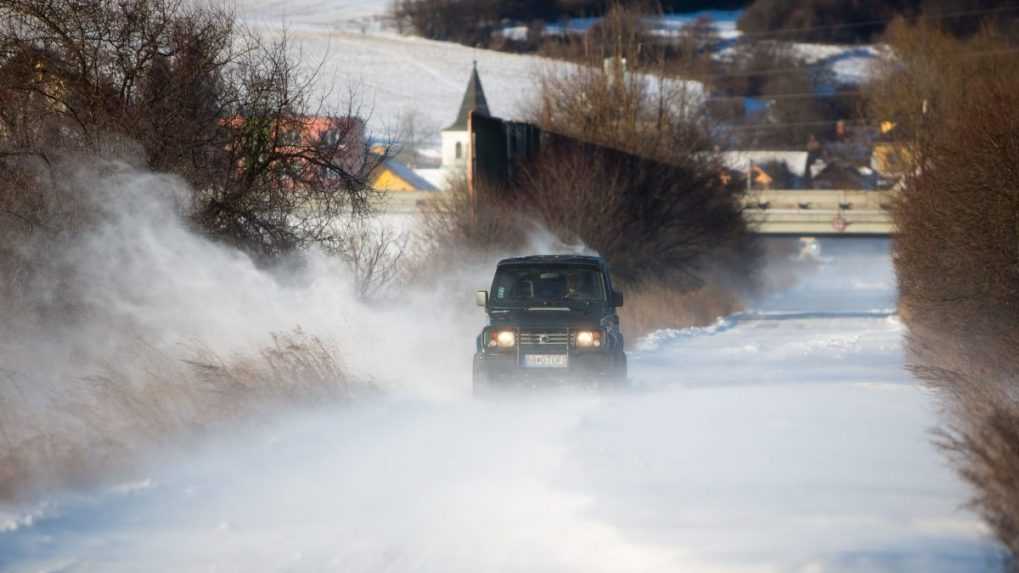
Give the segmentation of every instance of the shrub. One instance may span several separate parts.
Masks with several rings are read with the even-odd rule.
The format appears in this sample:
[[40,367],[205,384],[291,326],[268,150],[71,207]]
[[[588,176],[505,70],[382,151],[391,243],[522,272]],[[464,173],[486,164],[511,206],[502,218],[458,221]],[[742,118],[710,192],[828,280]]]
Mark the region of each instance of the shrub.
[[647,281],[642,284],[632,286],[624,284],[620,287],[625,293],[625,304],[619,312],[622,329],[628,345],[634,344],[642,337],[661,329],[670,329],[709,325],[721,317],[727,316],[742,309],[742,298],[731,289],[723,288],[718,281],[710,280],[701,288],[690,291],[683,291],[668,283],[657,281]]
[[1019,400],[1016,392],[1019,387],[1019,361],[1014,352],[1019,345],[1019,330],[1007,334],[960,336],[958,332],[922,325],[914,317],[910,322],[911,368],[917,376],[938,390],[943,398],[948,419],[945,427],[937,432],[937,443],[974,490],[971,506],[983,517],[994,534],[1011,555],[1013,566],[1019,551],[1019,420]]
[[493,189],[476,189],[477,196],[472,196],[466,176],[455,177],[449,183],[447,192],[429,201],[421,211],[420,224],[423,245],[446,252],[469,251],[486,254],[516,249],[526,244],[526,227],[511,204],[501,199],[504,195]]
[[894,246],[894,258],[900,289],[900,304],[910,332],[911,365],[918,375],[943,392],[952,419],[940,442],[975,489],[974,505],[1013,556],[1019,555],[1019,419],[1019,279],[1019,188],[1019,65],[1000,41],[985,34],[964,43],[928,26],[912,27],[899,23],[889,33],[900,62],[872,87],[872,105],[897,123],[896,130],[911,162],[893,213],[898,230]]
[[519,191],[520,210],[532,216],[566,243],[582,243],[604,256],[621,279],[635,284],[648,279],[668,281],[681,290],[699,288],[705,282],[699,275],[708,267],[732,265],[748,274],[752,273],[754,256],[738,261],[725,260],[729,253],[751,254],[753,241],[743,220],[739,193],[725,187],[712,160],[692,156],[682,163],[669,164],[647,160],[603,147],[582,144],[571,139],[550,137],[535,162],[527,166]]
[[[894,245],[902,299],[915,321],[928,321],[959,335],[1005,333],[1019,325],[1019,243],[1015,221],[1019,213],[1019,198],[1014,183],[1019,163],[1019,66],[1008,54],[994,55],[992,38],[980,38],[965,45],[928,29],[919,29],[902,50],[903,67],[882,79],[873,89],[874,105],[898,124],[895,128],[913,161],[894,212],[899,234]],[[967,53],[984,52],[987,57],[971,58]]]

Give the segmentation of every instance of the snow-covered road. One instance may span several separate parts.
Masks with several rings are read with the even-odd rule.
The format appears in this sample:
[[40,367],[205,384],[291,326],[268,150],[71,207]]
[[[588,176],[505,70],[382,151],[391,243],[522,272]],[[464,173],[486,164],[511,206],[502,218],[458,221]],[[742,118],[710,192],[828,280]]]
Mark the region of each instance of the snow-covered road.
[[495,403],[463,399],[386,398],[282,420],[262,433],[214,440],[200,452],[161,453],[143,481],[91,495],[51,501],[32,518],[0,525],[0,571],[254,571],[431,572],[536,571],[994,571],[995,547],[974,515],[961,507],[968,493],[931,443],[937,412],[935,397],[912,381],[902,367],[902,324],[890,313],[896,295],[885,243],[853,245],[824,244],[825,263],[805,280],[758,304],[755,312],[727,319],[710,328],[658,333],[632,354],[632,392],[547,391]]

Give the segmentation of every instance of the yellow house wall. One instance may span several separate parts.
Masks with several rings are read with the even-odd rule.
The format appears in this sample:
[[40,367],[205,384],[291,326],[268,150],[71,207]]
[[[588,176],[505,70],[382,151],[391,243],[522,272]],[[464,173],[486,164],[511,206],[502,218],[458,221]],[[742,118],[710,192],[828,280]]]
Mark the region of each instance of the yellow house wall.
[[901,175],[905,173],[912,162],[912,155],[909,149],[903,145],[892,143],[879,143],[874,146],[872,157],[872,167],[882,174],[889,175]]
[[398,176],[388,169],[382,169],[375,179],[373,186],[376,190],[385,191],[405,191],[407,192],[417,190],[405,180]]

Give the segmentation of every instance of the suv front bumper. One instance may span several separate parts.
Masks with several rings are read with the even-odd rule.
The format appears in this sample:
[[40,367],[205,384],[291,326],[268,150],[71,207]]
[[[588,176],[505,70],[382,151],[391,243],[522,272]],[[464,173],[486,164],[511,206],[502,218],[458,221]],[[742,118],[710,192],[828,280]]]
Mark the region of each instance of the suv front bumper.
[[475,379],[488,384],[511,384],[517,382],[546,382],[580,380],[609,377],[618,373],[617,359],[610,353],[603,351],[584,351],[561,354],[567,357],[565,367],[540,367],[527,366],[526,353],[510,352],[478,352],[474,357]]

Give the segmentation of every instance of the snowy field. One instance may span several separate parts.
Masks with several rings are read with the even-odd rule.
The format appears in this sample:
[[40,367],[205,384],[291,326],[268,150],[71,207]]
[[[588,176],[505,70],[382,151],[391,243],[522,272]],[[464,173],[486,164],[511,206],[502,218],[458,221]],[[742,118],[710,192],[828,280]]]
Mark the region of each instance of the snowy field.
[[722,319],[713,327],[656,333],[631,354],[633,389],[623,392],[538,392],[492,403],[471,399],[459,364],[469,360],[472,340],[450,340],[405,382],[424,377],[458,390],[436,400],[394,390],[388,397],[284,419],[260,433],[212,439],[201,452],[159,452],[141,480],[89,495],[59,498],[33,508],[9,509],[0,522],[0,571],[322,571],[363,572],[600,571],[994,571],[996,550],[976,516],[961,508],[968,493],[931,444],[937,413],[935,398],[903,372],[902,326],[894,315],[895,285],[885,241],[823,242],[817,262],[776,261],[768,270],[785,288],[743,315]]
[[[534,101],[536,84],[541,74],[569,66],[565,63],[535,56],[513,54],[472,48],[461,45],[387,33],[362,33],[342,31],[325,31],[312,28],[294,28],[289,31],[291,40],[305,62],[320,67],[321,86],[335,86],[326,96],[339,109],[346,109],[346,102],[351,100],[348,88],[353,90],[361,116],[366,118],[374,136],[383,139],[399,139],[401,119],[412,114],[418,134],[432,134],[432,144],[438,146],[440,130],[454,123],[473,67],[476,63],[491,114],[505,119],[528,120]],[[671,82],[674,89],[686,88],[691,98],[698,98],[704,89],[701,83],[691,82]],[[276,29],[265,28],[270,35]]]
[[431,41],[412,36],[298,29],[291,32],[292,39],[302,50],[305,61],[323,64],[320,71],[324,86],[334,82],[338,89],[329,96],[340,107],[347,98],[346,87],[352,87],[370,117],[369,125],[378,137],[396,137],[402,115],[414,114],[417,130],[433,133],[437,144],[440,130],[452,124],[456,117],[475,60],[490,110],[496,116],[509,119],[522,119],[531,100],[537,75],[547,66],[560,66],[564,64],[535,57],[475,49],[457,44]]
[[357,31],[377,31],[385,27],[386,14],[391,2],[387,0],[238,0],[227,4],[235,9],[239,17],[250,24],[263,26],[276,27],[283,23],[298,27],[312,27],[322,29]]
[[370,116],[369,125],[377,138],[397,138],[402,117],[414,114],[417,131],[431,133],[437,146],[440,131],[455,120],[473,64],[476,60],[490,109],[495,116],[510,119],[522,119],[531,100],[536,76],[547,66],[559,66],[563,64],[542,58],[476,49],[458,44],[399,35],[386,20],[387,0],[242,0],[236,4],[240,17],[256,30],[272,35],[286,27],[292,43],[310,69],[318,66],[322,86],[335,86],[327,98],[342,110],[349,99],[348,88],[353,90],[363,115]]
[[[362,116],[370,116],[369,125],[376,138],[398,139],[401,118],[413,114],[417,132],[433,134],[432,145],[438,146],[439,131],[454,121],[473,64],[476,60],[490,108],[494,116],[525,121],[533,100],[536,77],[545,70],[565,64],[535,56],[504,53],[397,34],[386,14],[390,2],[379,0],[240,0],[236,5],[239,14],[249,26],[271,35],[286,27],[293,45],[310,68],[319,67],[322,88],[331,86],[327,99],[339,109],[344,109],[352,88]],[[792,51],[808,63],[832,69],[838,82],[858,83],[870,78],[871,64],[881,55],[875,47],[807,44],[791,44]],[[656,34],[670,35],[703,15],[711,18],[725,44],[715,57],[728,58],[741,33],[735,27],[740,12],[709,11],[691,14],[665,16],[653,28]],[[594,19],[572,19],[567,25],[570,31],[581,32],[593,24]],[[691,93],[698,95],[702,90],[700,83],[689,82]],[[507,28],[506,34],[524,33],[524,27]]]

